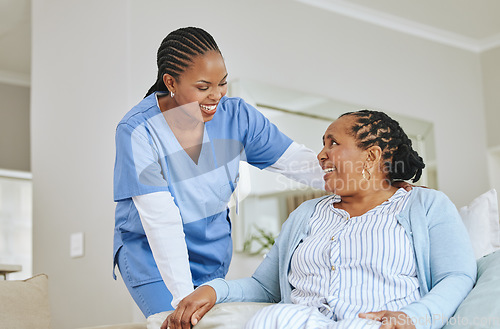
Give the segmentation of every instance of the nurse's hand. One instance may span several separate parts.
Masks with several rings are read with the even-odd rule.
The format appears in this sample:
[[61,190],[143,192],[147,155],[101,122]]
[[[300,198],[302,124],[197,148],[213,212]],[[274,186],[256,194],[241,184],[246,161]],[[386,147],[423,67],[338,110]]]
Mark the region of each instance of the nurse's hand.
[[179,303],[177,307],[166,319],[162,324],[161,329],[190,329],[192,325],[196,325],[201,318],[215,305],[216,299],[216,292],[211,286],[202,286],[197,288],[194,292],[187,296]]
[[412,188],[416,185],[413,185],[407,182],[403,181],[394,181],[391,185],[397,188],[403,188],[408,192],[412,190]]

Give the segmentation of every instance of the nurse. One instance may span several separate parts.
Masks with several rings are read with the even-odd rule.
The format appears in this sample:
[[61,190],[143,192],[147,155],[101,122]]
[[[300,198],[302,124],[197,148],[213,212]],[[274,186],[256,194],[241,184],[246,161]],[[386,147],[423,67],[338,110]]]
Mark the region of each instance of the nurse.
[[232,254],[231,225],[227,204],[238,182],[239,161],[245,161],[254,166],[280,173],[317,188],[323,188],[322,172],[312,151],[294,142],[282,133],[259,112],[241,99],[226,97],[228,76],[222,54],[212,36],[200,28],[186,27],[172,32],[163,40],[157,54],[158,77],[144,99],[125,115],[116,128],[116,158],[114,174],[114,197],[116,204],[114,239],[114,260],[131,295],[146,317],[152,314],[172,309],[197,286],[216,278],[225,278]]

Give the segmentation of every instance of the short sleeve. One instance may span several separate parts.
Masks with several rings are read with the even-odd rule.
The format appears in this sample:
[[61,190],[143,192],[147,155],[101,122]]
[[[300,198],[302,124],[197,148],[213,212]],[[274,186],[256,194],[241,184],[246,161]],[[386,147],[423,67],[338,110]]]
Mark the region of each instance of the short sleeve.
[[160,163],[160,158],[143,123],[134,128],[130,124],[122,123],[118,125],[116,132],[116,155],[114,173],[114,198],[115,202],[135,196],[162,191],[169,191],[167,179]]
[[261,113],[256,109],[242,100],[239,101],[240,110],[240,120],[244,120],[248,126],[247,134],[243,140],[246,159],[248,163],[261,169],[263,169],[275,163],[292,143],[291,139],[283,133]]

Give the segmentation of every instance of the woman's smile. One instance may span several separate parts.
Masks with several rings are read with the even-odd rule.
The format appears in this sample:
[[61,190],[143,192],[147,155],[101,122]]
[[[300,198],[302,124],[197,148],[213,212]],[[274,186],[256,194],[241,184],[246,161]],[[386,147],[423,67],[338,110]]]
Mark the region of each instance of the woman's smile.
[[323,170],[325,174],[323,177],[326,182],[332,175],[332,173],[336,172],[336,168],[333,164],[332,167],[327,167],[323,168]]

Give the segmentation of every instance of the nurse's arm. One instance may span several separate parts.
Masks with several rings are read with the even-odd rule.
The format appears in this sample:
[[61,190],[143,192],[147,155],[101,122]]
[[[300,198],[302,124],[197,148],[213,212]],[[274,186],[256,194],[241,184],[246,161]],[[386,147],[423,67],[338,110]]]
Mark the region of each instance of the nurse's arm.
[[312,150],[301,144],[294,142],[292,142],[285,152],[282,155],[274,164],[266,168],[269,171],[282,174],[289,178],[317,189],[324,190],[324,181],[323,179],[324,173],[318,162],[316,155]]
[[132,197],[133,201],[137,209],[156,263],[163,280],[168,290],[173,294],[172,306],[175,308],[180,301],[186,296],[193,292],[193,286],[189,263],[187,247],[183,230],[182,221],[179,210],[169,192],[164,191]]

